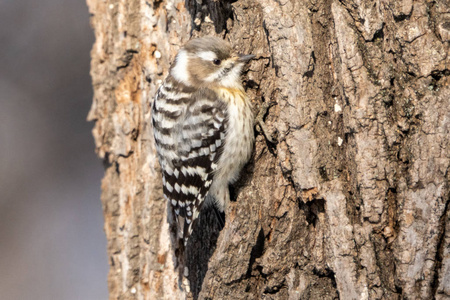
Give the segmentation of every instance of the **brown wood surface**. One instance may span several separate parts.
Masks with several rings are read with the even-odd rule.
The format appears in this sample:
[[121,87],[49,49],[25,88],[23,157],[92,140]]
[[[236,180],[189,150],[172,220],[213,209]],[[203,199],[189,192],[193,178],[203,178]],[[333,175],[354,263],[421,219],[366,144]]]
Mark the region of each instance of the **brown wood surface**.
[[[450,291],[449,134],[450,120],[450,1],[381,0],[235,1],[192,0],[184,1],[87,0],[96,40],[92,50],[93,105],[88,118],[96,121],[93,132],[99,157],[104,160],[105,174],[102,184],[102,199],[111,268],[108,279],[111,299],[313,299],[449,299]],[[187,295],[179,290],[168,231],[166,208],[150,125],[150,106],[157,87],[165,77],[177,51],[189,38],[205,35],[225,37],[238,52],[256,54],[243,76],[247,92],[253,100],[256,113],[263,104],[272,104],[265,115],[265,123],[276,144],[272,144],[257,130],[254,154],[234,189],[235,199],[227,212],[225,228],[219,233],[214,214],[207,209],[198,223],[189,249],[191,292]]]

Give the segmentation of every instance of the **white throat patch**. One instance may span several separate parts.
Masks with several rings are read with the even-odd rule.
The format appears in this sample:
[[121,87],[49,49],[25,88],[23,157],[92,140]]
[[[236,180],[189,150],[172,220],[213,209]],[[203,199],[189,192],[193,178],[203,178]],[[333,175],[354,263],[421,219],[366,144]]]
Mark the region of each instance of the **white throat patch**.
[[233,66],[231,70],[230,69],[226,75],[223,74],[223,68],[211,74],[206,78],[205,79],[206,82],[214,82],[214,81],[218,82],[221,86],[229,88],[241,88],[242,84],[240,78],[241,72],[243,65],[242,63],[238,63],[237,65]]
[[188,55],[186,51],[185,50],[181,50],[177,55],[175,61],[175,65],[170,72],[173,77],[178,81],[188,86],[190,86],[189,75],[187,67],[188,63]]

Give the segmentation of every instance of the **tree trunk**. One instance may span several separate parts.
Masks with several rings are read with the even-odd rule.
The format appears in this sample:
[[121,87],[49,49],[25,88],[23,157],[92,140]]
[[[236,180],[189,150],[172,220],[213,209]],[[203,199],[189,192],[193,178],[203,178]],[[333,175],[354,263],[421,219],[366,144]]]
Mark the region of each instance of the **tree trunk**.
[[[185,1],[87,0],[96,37],[92,53],[92,75],[95,94],[89,120],[95,120],[94,135],[98,154],[104,161],[106,171],[102,184],[102,199],[111,268],[108,279],[111,299],[294,299],[445,299],[450,297],[449,126],[450,120],[450,1],[383,0],[237,1],[191,0]],[[180,47],[191,38],[205,35],[225,36],[238,52],[256,54],[242,78],[257,113],[262,106],[270,106],[264,117],[269,132],[277,143],[271,143],[257,129],[254,154],[234,189],[235,199],[226,213],[226,226],[219,232],[214,214],[205,209],[195,227],[189,254],[191,293],[179,290],[167,221],[166,202],[162,196],[162,184],[153,141],[150,117],[152,98]]]

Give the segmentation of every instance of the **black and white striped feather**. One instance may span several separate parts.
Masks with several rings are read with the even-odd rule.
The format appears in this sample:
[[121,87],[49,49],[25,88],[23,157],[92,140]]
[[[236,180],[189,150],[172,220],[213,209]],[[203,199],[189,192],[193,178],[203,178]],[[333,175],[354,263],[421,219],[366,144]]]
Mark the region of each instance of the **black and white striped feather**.
[[227,108],[226,103],[217,98],[216,93],[206,88],[194,89],[177,82],[170,75],[157,92],[152,110],[152,121],[157,150],[163,174],[163,190],[164,196],[169,202],[177,219],[179,237],[186,243],[192,231],[193,224],[198,217],[201,208],[212,182],[214,173],[223,149],[227,127]]

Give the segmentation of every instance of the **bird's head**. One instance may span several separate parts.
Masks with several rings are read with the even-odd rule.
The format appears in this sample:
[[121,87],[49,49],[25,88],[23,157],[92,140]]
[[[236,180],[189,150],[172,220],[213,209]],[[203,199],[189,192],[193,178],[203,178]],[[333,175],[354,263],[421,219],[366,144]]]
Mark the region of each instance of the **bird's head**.
[[203,37],[189,41],[178,53],[170,71],[171,76],[180,82],[188,86],[200,87],[205,86],[211,86],[231,88],[238,88],[242,86],[240,79],[240,74],[245,63],[255,55],[235,55],[230,45],[225,41],[219,38],[213,37]]

